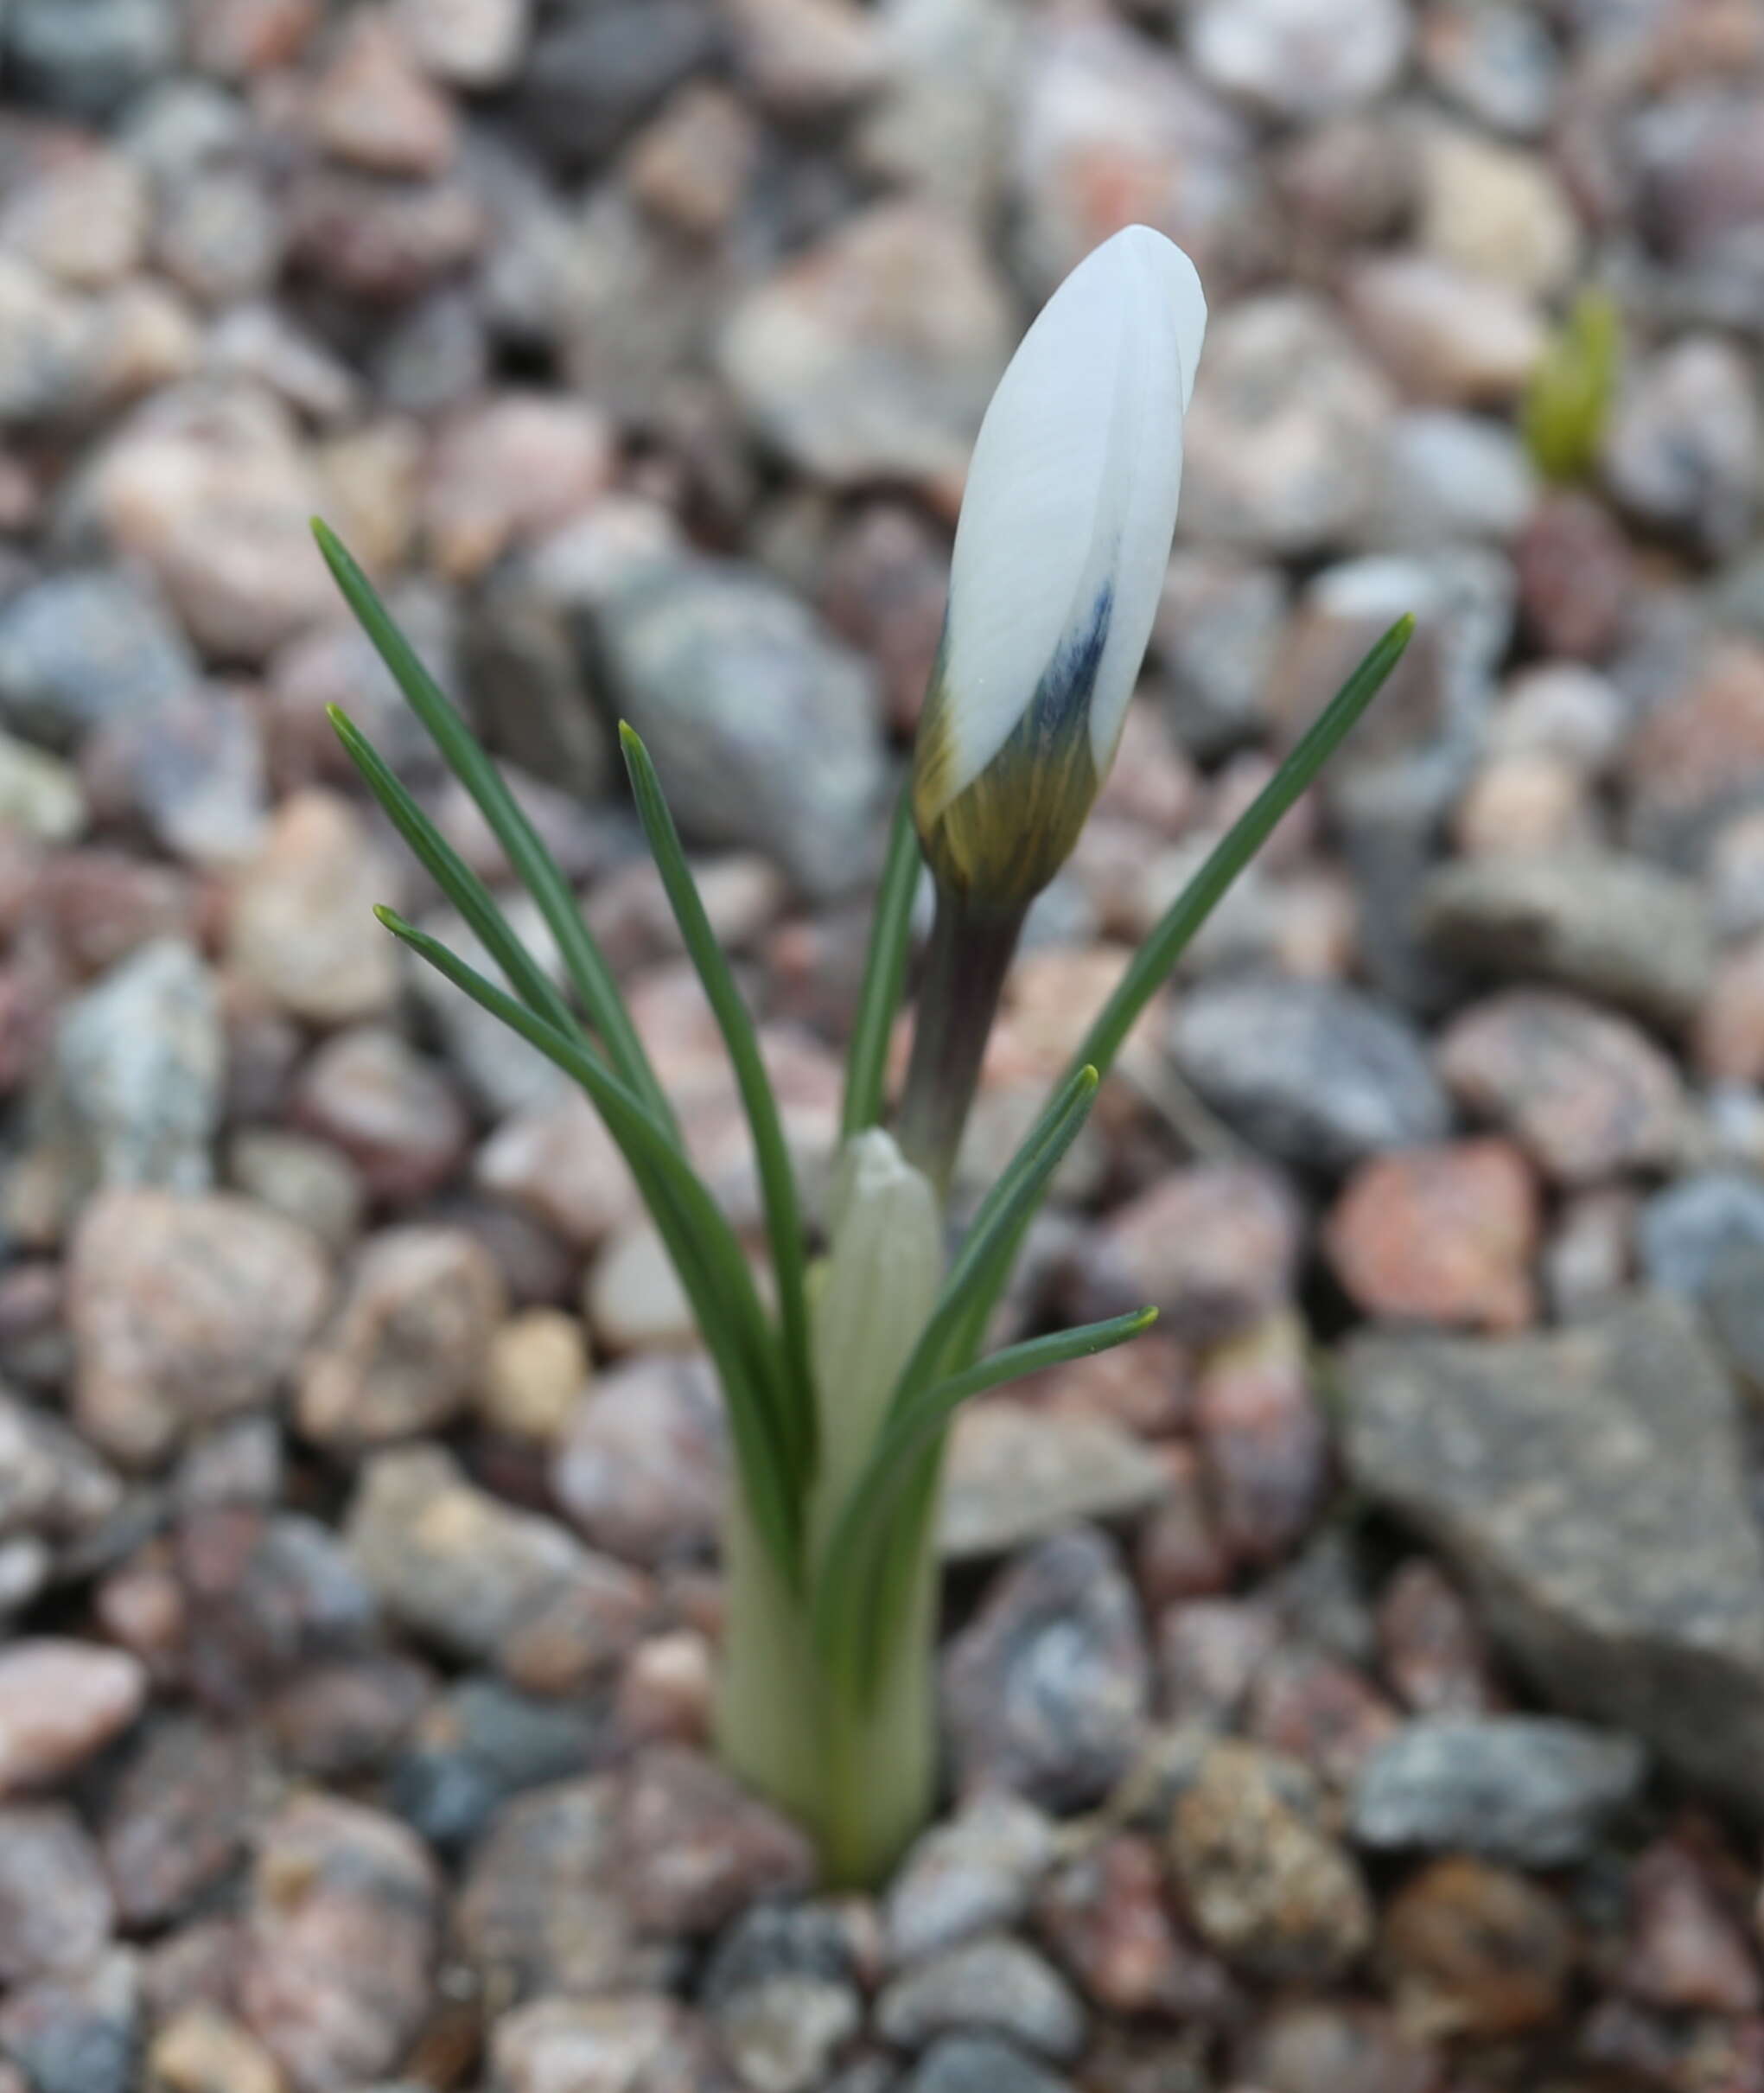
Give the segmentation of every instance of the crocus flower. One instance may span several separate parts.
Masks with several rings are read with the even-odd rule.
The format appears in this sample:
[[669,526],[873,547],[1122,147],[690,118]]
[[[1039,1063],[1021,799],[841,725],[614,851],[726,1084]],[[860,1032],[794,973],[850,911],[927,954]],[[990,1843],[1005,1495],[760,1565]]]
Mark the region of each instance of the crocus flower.
[[975,445],[954,545],[949,605],[940,654],[919,733],[914,785],[914,818],[939,885],[990,911],[1018,912],[1065,861],[1111,764],[1152,625],[1169,552],[1181,482],[1183,420],[1204,334],[1207,308],[1195,268],[1178,246],[1148,227],[1133,226],[1096,249],[1068,276],[1028,330],[993,395]]
[[914,820],[938,887],[938,909],[898,1127],[904,1154],[939,1185],[947,1186],[1000,991],[1028,903],[1066,860],[1112,761],[1159,601],[1176,514],[1182,459],[1182,426],[1205,329],[1206,303],[1194,268],[1181,250],[1155,230],[1132,226],[1099,247],[1069,275],[1028,330],[993,395],[977,440],[956,535],[945,631],[918,736],[913,788]]

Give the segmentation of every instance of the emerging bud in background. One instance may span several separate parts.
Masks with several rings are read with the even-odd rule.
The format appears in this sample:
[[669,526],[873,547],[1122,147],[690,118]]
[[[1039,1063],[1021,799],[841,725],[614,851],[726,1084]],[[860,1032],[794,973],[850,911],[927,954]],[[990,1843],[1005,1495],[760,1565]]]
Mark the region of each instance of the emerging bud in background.
[[1157,232],[1136,225],[1097,248],[1066,279],[1028,330],[993,396],[975,445],[956,536],[944,641],[918,737],[914,786],[914,818],[939,888],[986,913],[1018,915],[1065,861],[1111,763],[1163,584],[1177,508],[1182,457],[1182,424],[1204,334],[1207,305],[1188,256]]
[[1565,486],[1590,478],[1596,469],[1614,406],[1621,350],[1621,318],[1614,299],[1599,289],[1583,290],[1533,373],[1521,408],[1520,428],[1530,456],[1544,479]]

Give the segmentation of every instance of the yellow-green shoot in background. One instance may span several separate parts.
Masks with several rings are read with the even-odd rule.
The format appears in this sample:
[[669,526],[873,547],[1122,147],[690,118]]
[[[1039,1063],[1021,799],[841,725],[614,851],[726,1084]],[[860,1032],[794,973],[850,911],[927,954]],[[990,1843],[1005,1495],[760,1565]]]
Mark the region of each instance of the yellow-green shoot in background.
[[1521,431],[1532,460],[1544,480],[1559,486],[1587,481],[1595,471],[1612,409],[1621,346],[1621,317],[1614,300],[1602,290],[1583,290],[1533,373],[1521,410]]

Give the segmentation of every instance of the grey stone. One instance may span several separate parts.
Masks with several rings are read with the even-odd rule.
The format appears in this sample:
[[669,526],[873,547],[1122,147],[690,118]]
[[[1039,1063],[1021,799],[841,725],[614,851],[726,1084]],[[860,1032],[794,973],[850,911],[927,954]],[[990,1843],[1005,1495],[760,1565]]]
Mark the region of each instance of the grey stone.
[[59,284],[22,257],[0,253],[0,429],[49,423],[71,416],[87,401],[99,354],[101,329],[100,308]]
[[742,1915],[720,1938],[705,1972],[704,2000],[713,2010],[730,1998],[780,1974],[807,1975],[834,1981],[849,1981],[854,1969],[851,1946],[845,1929],[835,1911],[812,1905],[761,1905]]
[[1184,548],[1170,562],[1152,635],[1153,659],[1161,661],[1170,683],[1166,710],[1171,729],[1182,746],[1199,757],[1216,757],[1258,736],[1265,724],[1264,696],[1289,604],[1290,589],[1277,567]]
[[10,10],[0,10],[0,35],[14,81],[29,99],[74,116],[100,118],[171,67],[176,58],[180,37],[178,11],[169,0],[11,0]]
[[593,1717],[581,1706],[535,1698],[489,1678],[468,1678],[448,1695],[437,1723],[453,1749],[485,1771],[502,1793],[512,1793],[583,1772],[594,1752],[597,1730]]
[[902,2080],[892,2063],[880,2055],[866,2054],[855,2058],[826,2083],[825,2093],[901,2093]]
[[499,1995],[513,2000],[555,1992],[584,1994],[620,1990],[633,1974],[635,1935],[627,1901],[618,1895],[616,1782],[602,1775],[592,1779],[550,1784],[515,1798],[501,1809],[472,1853],[456,1907],[455,1927],[461,1952]]
[[1161,1500],[1168,1487],[1166,1469],[1144,1443],[1105,1418],[1039,1412],[1016,1404],[995,1403],[972,1408],[958,1420],[951,1444],[939,1539],[943,1560],[955,1561],[996,1556],[1058,1533],[1083,1520],[1110,1522],[1143,1513]]
[[92,728],[114,721],[150,718],[193,690],[199,679],[194,654],[156,602],[123,574],[95,569],[52,576],[26,590],[0,609],[0,718],[30,737],[61,750],[72,747]]
[[595,1380],[591,1399],[577,1407],[551,1467],[551,1488],[557,1503],[590,1545],[647,1567],[710,1556],[716,1547],[728,1474],[726,1428],[715,1376],[701,1359],[658,1356],[619,1365]]
[[421,1444],[375,1457],[366,1465],[345,1535],[358,1570],[391,1617],[461,1659],[500,1664],[519,1681],[524,1650],[548,1640],[556,1622],[588,1643],[583,1656],[605,1663],[626,1653],[640,1637],[648,1612],[647,1588],[640,1579],[582,1547],[560,1525],[476,1489],[440,1446]]
[[263,1764],[247,1733],[178,1715],[149,1726],[109,1793],[103,1822],[103,1855],[122,1924],[127,1929],[152,1928],[178,1918],[234,1869],[262,1805],[256,1786]]
[[16,1805],[0,1809],[0,1979],[10,1984],[48,1970],[77,1969],[92,1962],[108,1943],[114,1919],[114,1900],[97,1852],[74,1814],[62,1805]]
[[371,2083],[404,2058],[431,2011],[443,1910],[443,1884],[432,1858],[408,1828],[379,1811],[315,1790],[290,1796],[259,1830],[237,1980],[238,2009],[296,2087],[311,2090]]
[[1399,415],[1391,424],[1384,480],[1366,534],[1379,546],[1411,552],[1422,547],[1480,539],[1506,544],[1517,536],[1538,496],[1538,480],[1518,436],[1504,425],[1481,417],[1448,409],[1420,408]]
[[1172,1025],[1171,1049],[1178,1069],[1209,1103],[1258,1146],[1290,1163],[1338,1171],[1382,1151],[1439,1139],[1450,1126],[1449,1106],[1416,1033],[1391,1009],[1353,989],[1331,982],[1256,979],[1200,986],[1181,1000]]
[[1515,0],[1448,0],[1448,4],[1429,10],[1420,29],[1420,60],[1428,78],[1442,94],[1492,129],[1523,137],[1537,136],[1546,128],[1556,104],[1563,63],[1548,27],[1532,8]]
[[1494,696],[1496,671],[1512,641],[1517,587],[1511,563],[1492,547],[1456,544],[1421,552],[1367,556],[1327,567],[1309,583],[1277,661],[1269,701],[1288,742],[1307,730],[1375,642],[1404,615],[1416,618],[1416,634],[1376,703],[1327,774],[1338,802],[1377,796],[1408,803],[1435,826],[1459,795],[1483,741]]
[[518,83],[515,99],[523,137],[559,164],[574,169],[606,156],[657,106],[671,89],[715,59],[723,40],[716,10],[702,0],[603,0],[603,3],[564,10],[532,40]]
[[1631,1171],[1669,1167],[1685,1149],[1688,1114],[1681,1079],[1672,1058],[1634,1022],[1556,990],[1512,987],[1471,1005],[1453,1020],[1439,1040],[1437,1062],[1446,1082],[1472,1114],[1510,1131],[1553,1181],[1572,1186],[1596,1186]]
[[136,715],[106,729],[98,741],[94,759],[106,783],[111,779],[162,846],[172,854],[200,865],[228,866],[252,857],[262,843],[265,820],[266,763],[260,716],[250,701],[231,690],[193,689],[149,716]]
[[[861,484],[883,478],[948,486],[957,482],[1016,332],[1012,304],[978,239],[961,222],[927,203],[889,201],[862,214],[752,291],[733,310],[719,346],[720,368],[762,437],[799,468],[835,484]],[[926,280],[939,286],[934,300],[921,294]]]
[[1413,399],[1446,405],[1473,406],[1509,402],[1520,395],[1547,342],[1542,316],[1532,298],[1513,285],[1423,250],[1387,248],[1367,253],[1344,271],[1341,296],[1348,320],[1390,376]]
[[826,899],[861,884],[869,871],[869,831],[885,783],[874,675],[867,663],[829,638],[802,604],[753,569],[702,560],[635,583],[614,598],[599,621],[612,699],[646,739],[681,826],[701,842],[755,848],[776,857],[810,896]]
[[969,2031],[997,2033],[1057,2061],[1071,2061],[1083,2047],[1086,2028],[1084,2012],[1067,1983],[1045,1960],[1024,1943],[1003,1935],[966,1942],[895,1980],[884,1989],[876,2006],[876,2027],[886,2040],[914,2051],[942,2034]]
[[1680,1025],[1696,1014],[1711,982],[1716,951],[1704,897],[1694,884],[1638,860],[1589,852],[1559,857],[1490,856],[1442,865],[1428,878],[1417,903],[1424,932],[1449,959],[1498,973],[1540,979],[1615,1004],[1657,1024]]
[[1605,477],[1620,502],[1644,523],[1679,535],[1698,550],[1716,554],[1737,551],[1747,540],[1756,514],[1761,454],[1761,424],[1751,359],[1719,337],[1693,337],[1678,341],[1627,387],[1618,402],[1604,449]]
[[1359,943],[1370,984],[1410,1013],[1433,1014],[1455,1002],[1463,987],[1458,971],[1447,967],[1419,935],[1412,908],[1415,890],[1436,859],[1441,814],[1436,779],[1419,765],[1398,761],[1331,781],[1332,814],[1360,903]]
[[976,223],[987,221],[1002,185],[1012,96],[1025,22],[1009,0],[885,0],[876,12],[890,70],[890,84],[878,107],[868,113],[858,132],[856,149],[865,169],[930,195]]
[[1727,1246],[1719,1254],[1698,1293],[1699,1304],[1724,1355],[1754,1402],[1764,1399],[1764,1239],[1753,1235]]
[[883,1915],[891,1958],[899,1964],[914,1962],[976,1933],[1014,1924],[1028,1909],[1040,1876],[1054,1857],[1054,1828],[1045,1814],[1012,1794],[984,1791],[952,1819],[929,1828],[908,1852],[888,1891]]
[[462,665],[474,708],[494,750],[535,775],[589,800],[601,796],[606,786],[611,762],[606,726],[593,705],[572,635],[566,606],[539,584],[532,559],[518,552],[502,562],[474,594],[461,637]]
[[132,1951],[113,1947],[79,1972],[50,1974],[14,1988],[0,2004],[0,2055],[16,2062],[34,2093],[130,2093],[138,2082],[136,2066],[143,2007],[140,1963]]
[[490,355],[484,318],[477,300],[457,285],[443,285],[411,307],[379,342],[372,366],[375,391],[384,406],[406,414],[433,415],[468,401],[484,388],[489,374]]
[[1678,1773],[1754,1816],[1761,1806],[1756,1770],[1764,1747],[1764,1546],[1749,1508],[1734,1392],[1685,1307],[1655,1295],[1564,1333],[1487,1342],[1377,1335],[1350,1344],[1342,1359],[1347,1456],[1353,1481],[1368,1501],[1403,1519],[1440,1547],[1470,1591],[1491,1630],[1548,1700],[1567,1712],[1633,1732]]
[[1737,1168],[1708,1170],[1686,1177],[1653,1196],[1642,1207],[1636,1232],[1642,1267],[1650,1283],[1664,1291],[1700,1301],[1716,1286],[1729,1261],[1764,1254],[1764,1177]]
[[1283,555],[1321,551],[1348,536],[1366,520],[1377,493],[1394,404],[1385,382],[1323,303],[1303,295],[1285,292],[1245,301],[1213,323],[1186,431],[1181,535]]
[[973,1622],[948,1645],[944,1656],[943,1700],[958,1786],[971,1793],[991,1785],[1007,1787],[1055,1810],[1081,1809],[1105,1796],[1130,1766],[1143,1735],[1149,1691],[1149,1662],[1136,1596],[1112,1544],[1092,1528],[1078,1528],[1044,1543],[1001,1577]]
[[497,2093],[557,2093],[557,2089],[725,2089],[728,2078],[715,2071],[702,2023],[666,1997],[645,1995],[634,1990],[629,1995],[604,1997],[544,1997],[518,2007],[498,2019],[490,2035],[488,2084]]
[[194,948],[179,940],[155,940],[128,956],[65,1009],[54,1041],[44,1111],[51,1142],[65,1153],[76,1186],[145,1186],[179,1191],[203,1191],[213,1180],[212,1145],[220,1114],[225,1049],[215,985]]
[[1633,1739],[1559,1720],[1510,1716],[1413,1722],[1378,1751],[1361,1775],[1353,1803],[1351,1833],[1360,1845],[1371,1847],[1467,1851],[1523,1867],[1551,1868],[1583,1860],[1594,1848],[1608,1820],[1635,1799],[1645,1773],[1645,1754]]
[[[1016,249],[1029,293],[1044,298],[1088,251],[1118,228],[1122,179],[1131,188],[1133,214],[1179,243],[1193,258],[1213,301],[1221,301],[1254,280],[1271,227],[1252,124],[1200,84],[1171,52],[1109,10],[1032,10],[1028,20],[1011,137],[1013,199],[1019,207]],[[1203,365],[1202,387],[1218,352],[1210,341]]]
[[1391,84],[1407,53],[1410,34],[1409,11],[1397,0],[1200,0],[1187,10],[1189,45],[1196,67],[1210,83],[1277,118],[1310,123],[1353,109],[1374,99]]
[[717,249],[697,247],[649,216],[620,184],[598,187],[553,253],[534,262],[551,275],[552,321],[567,378],[621,420],[650,424],[665,419],[686,382],[703,385],[716,322],[734,290],[732,271]]
[[816,2093],[825,2083],[832,2056],[861,2028],[863,2014],[846,1931],[836,1914],[813,1906],[759,1905],[747,1912],[723,1936],[710,1962],[703,2001],[729,2059],[750,2093]]
[[1051,2073],[1009,2043],[990,2036],[958,2034],[946,2037],[927,2052],[902,2088],[902,2093],[1073,2093],[1069,2080]]
[[39,841],[62,845],[76,839],[87,826],[88,810],[85,794],[72,768],[57,757],[13,736],[0,731],[0,821]]
[[0,1542],[28,1535],[75,1540],[99,1526],[119,1507],[123,1490],[118,1479],[90,1447],[57,1417],[34,1407],[0,1388]]
[[1624,139],[1626,172],[1636,185],[1638,207],[1650,229],[1650,244],[1666,267],[1660,291],[1675,316],[1716,326],[1756,330],[1764,324],[1764,246],[1757,239],[1758,200],[1764,193],[1764,157],[1760,143],[1761,100],[1755,85],[1719,78],[1642,99]]

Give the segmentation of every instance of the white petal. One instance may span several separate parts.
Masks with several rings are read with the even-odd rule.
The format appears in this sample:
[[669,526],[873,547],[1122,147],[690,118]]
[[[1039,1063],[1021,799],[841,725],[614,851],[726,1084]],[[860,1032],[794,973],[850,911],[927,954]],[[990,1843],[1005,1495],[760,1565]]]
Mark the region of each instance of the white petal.
[[1018,721],[1064,641],[1091,627],[1103,591],[1113,595],[1102,690],[1109,717],[1092,730],[1107,756],[1146,641],[1173,530],[1181,462],[1181,424],[1205,327],[1205,303],[1193,265],[1173,243],[1147,227],[1133,227],[1103,244],[1073,270],[1029,329],[993,397],[975,446],[953,553],[945,680],[956,760],[945,783],[952,798],[984,770]]
[[[1144,655],[1166,576],[1180,491],[1183,451],[1183,417],[1206,317],[1196,275],[1185,256],[1154,234],[1165,255],[1144,243],[1136,243],[1143,272],[1143,322],[1131,333],[1132,353],[1121,379],[1121,424],[1126,454],[1120,467],[1121,519],[1112,567],[1112,604],[1107,639],[1092,687],[1089,720],[1093,762],[1099,779],[1107,775]],[[1180,271],[1169,269],[1165,254],[1181,262]]]

